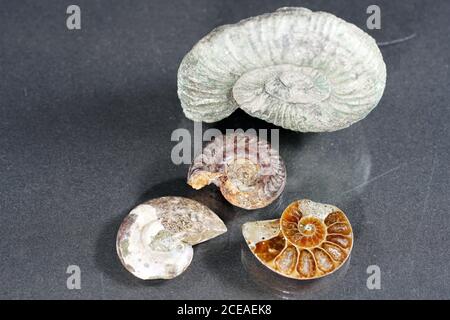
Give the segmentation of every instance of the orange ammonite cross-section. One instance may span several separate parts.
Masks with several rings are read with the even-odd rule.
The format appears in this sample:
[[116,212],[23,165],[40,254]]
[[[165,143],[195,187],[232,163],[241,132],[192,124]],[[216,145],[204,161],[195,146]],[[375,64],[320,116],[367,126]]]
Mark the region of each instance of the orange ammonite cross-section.
[[255,247],[254,252],[262,261],[266,262],[266,263],[271,261],[278,256],[285,246],[285,240],[282,235],[278,236],[268,240],[257,243]]
[[298,203],[294,201],[284,212],[280,220],[281,229],[286,239],[296,246],[304,248],[309,248],[318,246],[325,239],[326,233],[326,226],[319,218],[312,216],[303,216],[298,207]]
[[332,205],[317,203],[306,199],[294,201],[285,209],[280,219],[248,222],[243,227],[243,234],[251,250],[265,266],[283,276],[299,280],[316,279],[331,274],[342,266],[348,258],[351,252],[353,244],[353,234],[351,225],[344,212]]

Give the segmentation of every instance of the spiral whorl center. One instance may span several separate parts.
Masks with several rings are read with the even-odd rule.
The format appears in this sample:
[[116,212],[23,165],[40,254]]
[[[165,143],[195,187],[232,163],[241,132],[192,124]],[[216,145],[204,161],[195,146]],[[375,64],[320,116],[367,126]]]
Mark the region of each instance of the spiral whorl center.
[[314,234],[315,230],[316,229],[314,224],[308,223],[309,224],[304,224],[300,221],[298,224],[298,230],[299,230],[301,234],[308,236]]
[[301,248],[310,248],[315,247],[325,240],[326,234],[326,226],[320,219],[312,215],[304,216],[300,211],[297,204],[295,203],[289,206],[283,213],[281,219],[281,229],[286,239],[294,245]]
[[328,98],[330,93],[330,87],[327,79],[322,72],[313,68],[305,67],[301,67],[290,65],[281,65],[268,68],[271,69],[271,74],[266,80],[264,87],[265,92],[274,98],[285,102],[292,103],[310,104],[322,101]]
[[313,81],[310,78],[298,73],[289,71],[284,71],[278,76],[278,80],[287,88],[292,91],[297,91],[313,89],[314,85]]
[[227,165],[226,169],[226,173],[228,180],[241,190],[245,191],[244,190],[251,187],[256,186],[258,178],[259,166],[250,160],[248,159],[236,159]]

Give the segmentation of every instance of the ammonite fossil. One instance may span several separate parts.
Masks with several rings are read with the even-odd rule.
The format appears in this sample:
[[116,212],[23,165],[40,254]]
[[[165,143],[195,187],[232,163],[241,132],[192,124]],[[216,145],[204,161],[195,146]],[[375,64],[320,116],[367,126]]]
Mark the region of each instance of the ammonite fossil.
[[353,246],[353,234],[351,225],[345,214],[335,206],[317,203],[310,200],[300,200],[292,203],[286,208],[280,219],[250,222],[244,224],[242,229],[244,237],[249,247],[258,260],[272,270],[286,277],[297,279],[312,279],[325,276],[335,271],[342,266],[349,256]]
[[142,279],[171,279],[182,273],[190,265],[193,255],[193,245],[209,240],[227,231],[226,227],[219,217],[205,206],[195,201],[181,197],[163,197],[148,201],[134,208],[124,220],[119,228],[116,245],[119,258],[125,268],[135,276]]
[[232,25],[225,25],[215,29],[198,42],[184,58],[178,70],[178,93],[185,116],[195,121],[215,122],[227,117],[239,107],[251,115],[288,129],[305,132],[335,131],[346,127],[364,118],[378,103],[384,91],[386,79],[386,68],[380,51],[374,39],[356,26],[328,13],[311,11],[304,8],[282,8],[275,12],[246,19]]
[[187,182],[195,189],[199,189],[209,184],[213,183],[219,187],[224,197],[233,205],[246,209],[255,209],[264,207],[270,204],[280,195],[284,188],[286,180],[286,168],[278,152],[274,149],[264,140],[254,135],[237,132],[217,137],[204,148],[201,154],[196,156],[189,170]]

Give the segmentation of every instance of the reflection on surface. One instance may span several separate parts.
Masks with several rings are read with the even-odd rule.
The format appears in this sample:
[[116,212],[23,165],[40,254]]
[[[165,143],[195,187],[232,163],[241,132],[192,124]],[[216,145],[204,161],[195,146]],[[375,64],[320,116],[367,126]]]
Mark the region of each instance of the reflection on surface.
[[281,153],[287,165],[288,178],[285,191],[291,200],[291,193],[298,194],[298,198],[310,198],[316,201],[329,203],[339,201],[341,195],[350,190],[359,192],[363,189],[357,187],[363,185],[369,180],[371,169],[371,156],[368,149],[365,135],[361,127],[355,127],[350,130],[339,131],[333,134],[339,136],[337,141],[324,134],[318,135],[308,134],[299,142],[291,135],[280,138]]
[[297,280],[283,277],[272,271],[266,267],[259,261],[254,256],[244,242],[242,242],[241,249],[241,261],[251,280],[265,291],[270,290],[270,292],[283,299],[305,299],[325,292],[338,285],[343,279],[349,268],[351,257],[342,265],[342,267],[330,275],[325,277],[313,280]]

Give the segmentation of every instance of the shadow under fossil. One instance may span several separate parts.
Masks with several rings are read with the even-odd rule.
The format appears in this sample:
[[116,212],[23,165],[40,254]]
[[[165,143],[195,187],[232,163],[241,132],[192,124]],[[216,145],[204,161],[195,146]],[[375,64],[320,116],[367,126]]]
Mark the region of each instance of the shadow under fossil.
[[210,272],[216,277],[218,282],[226,284],[227,287],[232,287],[240,293],[240,297],[223,295],[221,298],[226,299],[247,298],[256,296],[260,299],[268,299],[272,298],[272,295],[267,293],[263,288],[253,285],[243,268],[239,254],[241,240],[229,240],[220,255],[214,254],[209,254],[204,256],[203,261],[209,272]]
[[291,145],[300,149],[302,146],[304,139],[317,134],[313,133],[303,133],[285,129],[257,118],[250,116],[241,109],[237,109],[228,117],[218,122],[211,124],[204,123],[205,129],[213,128],[218,130],[225,134],[227,130],[234,130],[241,129],[244,131],[255,130],[259,136],[260,130],[265,130],[267,133],[267,137],[263,137],[269,142],[273,142],[272,135],[276,131],[279,135],[279,151],[282,152],[282,148],[286,145]]

